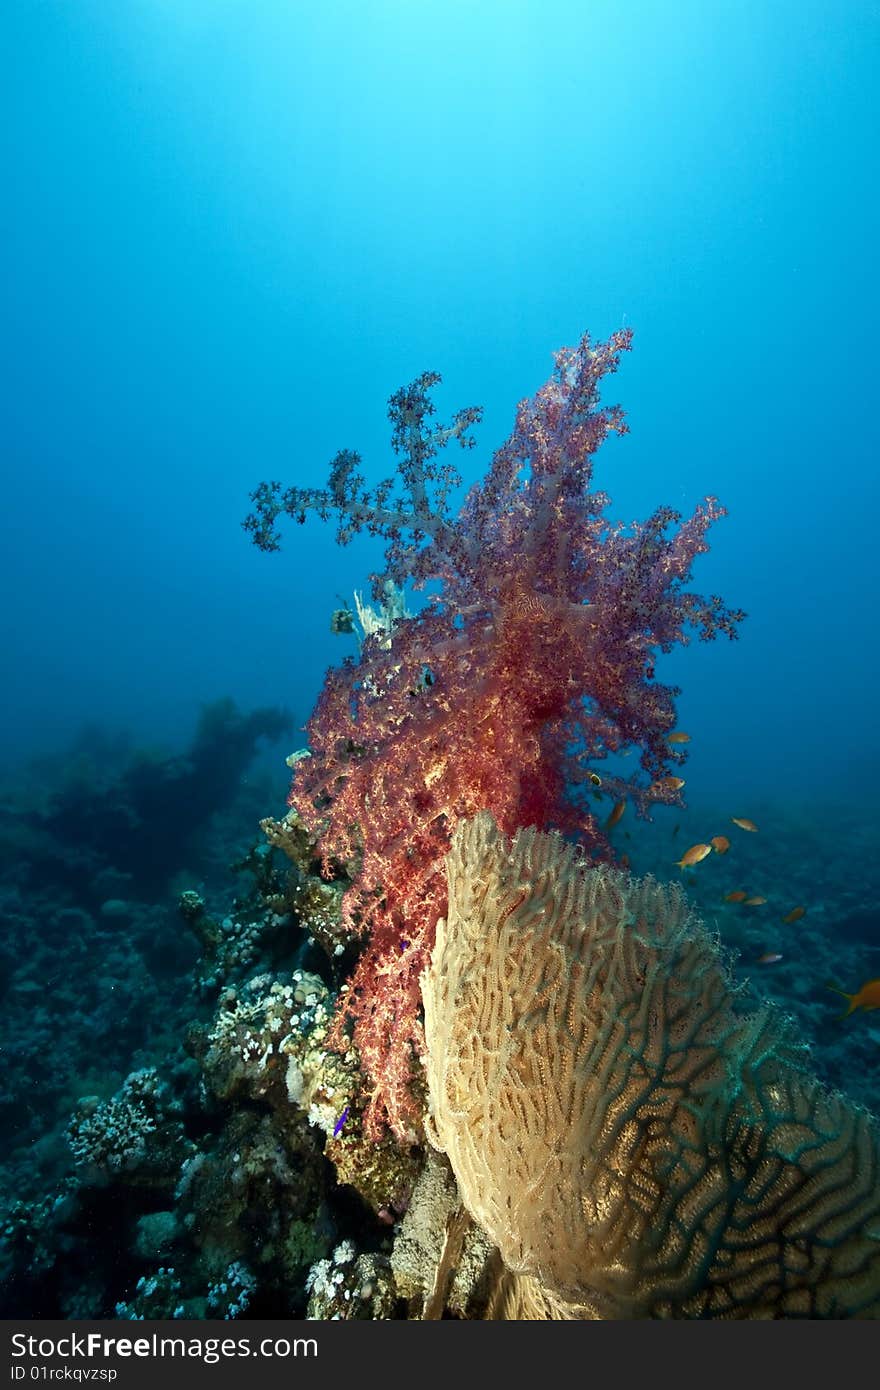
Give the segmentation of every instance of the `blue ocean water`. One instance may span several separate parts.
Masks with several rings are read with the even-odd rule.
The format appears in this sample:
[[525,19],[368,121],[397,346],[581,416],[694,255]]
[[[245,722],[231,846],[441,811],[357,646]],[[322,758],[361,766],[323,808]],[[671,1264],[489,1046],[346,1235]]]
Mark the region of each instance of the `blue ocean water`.
[[[258,554],[241,528],[250,492],[264,477],[319,487],[338,448],[359,449],[371,481],[390,473],[387,397],[423,370],[440,371],[439,413],[482,404],[477,449],[456,460],[473,483],[511,428],[516,403],[547,379],[554,349],[631,326],[635,343],[603,397],[624,406],[631,433],[604,446],[595,473],[616,518],[631,522],[666,502],[687,514],[708,494],[728,507],[694,573],[694,587],[748,611],[738,642],[694,643],[659,660],[659,678],[682,686],[678,723],[690,733],[686,813],[618,831],[635,867],[662,873],[686,846],[746,815],[761,829],[691,885],[709,922],[750,960],[778,949],[783,969],[767,985],[826,1048],[829,1079],[877,1107],[876,1028],[863,1012],[836,1033],[828,977],[852,991],[878,973],[877,515],[877,132],[880,13],[874,0],[650,0],[541,3],[537,0],[329,0],[324,5],[236,0],[81,0],[71,5],[6,0],[0,20],[6,241],[0,402],[5,458],[2,550],[4,705],[0,749],[10,873],[3,903],[10,942],[52,915],[54,943],[97,930],[130,917],[103,904],[140,902],[119,979],[150,962],[153,992],[185,1013],[191,954],[165,955],[158,881],[217,887],[226,859],[202,841],[174,849],[155,828],[167,814],[159,782],[226,807],[225,845],[244,844],[261,816],[283,813],[287,753],[300,745],[327,666],[354,650],[330,630],[330,616],[380,562],[380,544],[364,536],[342,551],[318,521],[291,531],[280,555]],[[8,1113],[30,1145],[42,1125],[51,1182],[63,1180],[64,1163],[49,1138],[81,1094],[112,1094],[132,1067],[149,1068],[174,1041],[128,1015],[122,1029],[98,986],[103,1040],[28,1117],[10,1083]],[[117,829],[71,830],[84,780],[96,824],[115,774],[125,777],[141,849],[109,852]],[[50,903],[16,875],[49,830],[65,845],[67,878]],[[772,922],[733,915],[722,895],[741,886],[779,908]],[[75,1297],[47,1276],[38,1286],[47,1311],[76,1316]],[[90,1315],[129,1295],[108,1277],[84,1308]],[[780,944],[779,913],[805,904],[805,927]],[[18,816],[53,799],[53,816],[21,838]],[[26,1076],[41,1076],[40,1046],[18,1037]],[[210,729],[192,734],[206,705],[228,760],[218,769]],[[271,722],[246,724],[253,709],[288,711],[285,734]],[[110,1073],[98,1055],[114,1037]]]

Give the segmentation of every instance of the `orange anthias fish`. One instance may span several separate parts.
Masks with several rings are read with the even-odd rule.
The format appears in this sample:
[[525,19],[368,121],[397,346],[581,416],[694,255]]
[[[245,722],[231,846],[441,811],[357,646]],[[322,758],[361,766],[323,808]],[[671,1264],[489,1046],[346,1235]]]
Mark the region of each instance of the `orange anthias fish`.
[[745,901],[747,897],[746,891],[742,890],[735,890],[725,895],[724,901],[734,903],[740,903]]
[[681,868],[693,866],[705,859],[712,851],[711,845],[705,844],[695,844],[687,850],[679,861],[676,861],[676,866]]
[[757,896],[752,896],[745,899],[745,905],[752,906],[757,906],[766,904],[767,900],[766,897],[755,895]]
[[807,910],[805,906],[797,906],[782,918],[783,924],[790,924],[798,920],[804,916]]
[[685,786],[685,780],[675,776],[669,775],[659,778],[654,784],[654,789],[661,792],[676,792]]
[[747,818],[732,817],[732,822],[740,828],[746,831],[757,832],[758,828],[754,822]]
[[717,854],[724,854],[730,849],[730,841],[725,835],[719,835],[711,838],[710,844]]
[[763,965],[777,963],[783,959],[782,954],[777,952],[766,952],[757,959],[756,964]]
[[682,744],[690,741],[690,735],[682,731],[675,731],[667,736],[667,741],[670,743]]
[[880,1007],[880,978],[875,978],[863,984],[857,993],[851,994],[846,992],[834,985],[828,984],[828,988],[846,998],[849,1002],[849,1006],[841,1017],[846,1017],[858,1009],[869,1011]]
[[606,830],[613,828],[620,820],[623,815],[626,808],[626,800],[621,800],[616,803],[606,821],[605,826]]

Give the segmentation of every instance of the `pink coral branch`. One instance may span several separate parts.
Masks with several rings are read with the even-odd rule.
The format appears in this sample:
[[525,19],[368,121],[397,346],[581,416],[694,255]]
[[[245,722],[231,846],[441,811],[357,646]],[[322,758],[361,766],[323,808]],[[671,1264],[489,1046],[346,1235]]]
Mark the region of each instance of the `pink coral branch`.
[[458,478],[437,456],[451,440],[469,447],[478,410],[460,412],[449,426],[431,425],[428,391],[440,378],[427,373],[392,398],[389,409],[400,476],[366,492],[355,453],[337,455],[326,491],[264,485],[252,495],[258,510],[244,523],[264,549],[277,547],[275,523],[284,510],[301,521],[307,511],[338,512],[340,541],[364,528],[386,539],[386,570],[373,584],[440,581],[442,590],[422,612],[394,624],[390,644],[368,639],[359,658],[329,673],[308,729],[312,757],[297,764],[290,801],[315,837],[327,873],[346,863],[353,877],[343,899],[344,922],[367,940],[337,1015],[333,1041],[344,1047],[350,1032],[372,1089],[365,1117],[366,1132],[377,1137],[387,1125],[401,1140],[418,1134],[422,1106],[415,1086],[423,1044],[418,979],[432,947],[436,920],[446,911],[444,859],[457,821],[488,809],[504,835],[530,825],[574,835],[595,858],[611,854],[582,792],[592,763],[632,745],[641,749],[640,772],[629,780],[603,778],[603,795],[632,797],[641,813],[666,796],[655,785],[680,760],[665,740],[675,721],[675,691],[654,679],[655,654],[688,640],[689,630],[734,637],[743,613],[684,590],[695,557],[707,549],[706,530],[724,511],[711,497],[685,522],[669,507],[629,529],[602,517],[609,498],[591,489],[594,455],[609,434],[627,432],[621,409],[599,403],[599,386],[632,343],[628,330],[594,346],[588,337],[556,354],[554,373],[533,398],[519,403],[512,434],[495,454],[484,480],[471,489],[456,519],[448,514],[448,495]]

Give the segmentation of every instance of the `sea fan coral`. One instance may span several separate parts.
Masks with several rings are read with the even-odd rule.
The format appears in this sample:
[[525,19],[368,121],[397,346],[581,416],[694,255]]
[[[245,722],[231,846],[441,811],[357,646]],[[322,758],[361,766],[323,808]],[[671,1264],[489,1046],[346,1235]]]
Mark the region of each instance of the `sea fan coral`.
[[734,989],[715,943],[690,915],[680,891],[589,863],[560,837],[526,829],[509,844],[486,812],[456,828],[449,860],[449,916],[439,924],[430,967],[423,976],[430,1104],[429,1135],[449,1157],[467,1210],[499,1250],[511,1277],[502,1299],[509,1317],[880,1317],[880,1138],[870,1115],[820,1087],[779,1019],[766,1007],[750,1015],[736,1009]]
[[599,384],[630,346],[630,332],[619,332],[603,345],[588,340],[556,354],[554,374],[533,399],[521,402],[511,436],[495,455],[484,481],[470,490],[457,517],[450,515],[449,498],[458,476],[440,460],[440,450],[454,440],[468,448],[479,410],[462,410],[448,426],[431,425],[430,390],[440,378],[427,373],[391,398],[389,410],[400,475],[366,491],[358,455],[345,450],[335,458],[325,490],[260,484],[246,528],[262,549],[277,549],[279,516],[337,515],[339,542],[364,529],[386,540],[386,569],[373,577],[373,593],[381,602],[389,584],[439,585],[423,610],[365,638],[359,659],[329,672],[308,729],[311,756],[297,762],[290,802],[315,837],[328,877],[344,865],[352,879],[342,903],[344,925],[368,938],[339,1016],[336,1038],[341,1047],[348,1023],[372,1089],[365,1120],[366,1132],[377,1137],[386,1123],[403,1139],[419,1131],[421,1103],[412,1085],[423,1043],[418,982],[447,900],[444,858],[456,823],[487,808],[507,834],[530,824],[574,834],[598,858],[610,853],[591,809],[597,762],[632,745],[641,749],[640,769],[628,780],[604,775],[602,796],[631,797],[639,808],[678,796],[658,780],[686,755],[669,747],[676,691],[655,681],[654,655],[688,639],[688,629],[734,636],[742,613],[683,590],[694,558],[706,548],[706,529],[723,511],[711,497],[685,523],[668,507],[629,529],[603,519],[607,496],[590,490],[594,454],[609,434],[627,431],[620,407],[599,405]]

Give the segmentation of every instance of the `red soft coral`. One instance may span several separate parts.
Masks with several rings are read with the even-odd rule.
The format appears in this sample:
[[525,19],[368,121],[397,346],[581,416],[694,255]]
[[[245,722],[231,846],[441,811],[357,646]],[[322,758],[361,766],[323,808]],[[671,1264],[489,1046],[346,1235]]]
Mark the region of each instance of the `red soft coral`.
[[742,613],[681,590],[711,522],[724,512],[710,497],[687,523],[666,507],[643,524],[624,529],[602,518],[609,498],[590,490],[594,454],[609,433],[627,431],[620,407],[600,407],[597,386],[631,344],[628,331],[594,347],[586,335],[577,347],[557,353],[555,372],[533,399],[520,403],[513,432],[455,518],[448,516],[447,496],[457,477],[437,456],[453,438],[469,448],[478,410],[460,412],[449,427],[431,427],[429,390],[440,378],[426,373],[389,402],[400,476],[366,493],[353,452],[337,455],[326,491],[264,484],[252,495],[258,509],[245,524],[261,547],[277,549],[276,519],[283,511],[303,521],[306,511],[337,512],[342,543],[362,528],[386,538],[386,571],[373,577],[377,597],[389,583],[440,581],[440,591],[421,612],[366,640],[359,659],[330,671],[308,728],[312,757],[298,763],[290,801],[315,837],[328,874],[334,860],[359,865],[342,904],[347,925],[368,938],[336,1020],[335,1041],[341,1046],[349,1025],[372,1089],[365,1118],[367,1133],[377,1136],[387,1124],[400,1139],[416,1135],[421,1112],[412,1085],[422,1047],[419,982],[446,898],[444,859],[456,821],[487,808],[506,836],[527,825],[561,829],[599,857],[610,853],[584,795],[593,764],[630,745],[641,747],[641,770],[628,781],[605,776],[602,791],[615,800],[629,795],[643,812],[651,800],[674,800],[676,793],[658,782],[683,755],[669,750],[676,691],[654,681],[654,655],[688,639],[687,628],[734,636]]

